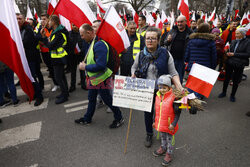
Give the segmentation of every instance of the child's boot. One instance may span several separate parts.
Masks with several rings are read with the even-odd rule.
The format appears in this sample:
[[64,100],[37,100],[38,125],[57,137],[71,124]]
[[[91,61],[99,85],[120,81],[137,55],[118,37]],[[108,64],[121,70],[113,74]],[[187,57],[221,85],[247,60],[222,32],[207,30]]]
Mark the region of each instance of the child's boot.
[[164,158],[162,164],[164,166],[165,166],[169,165],[172,160],[170,154],[167,153]]
[[156,158],[157,157],[160,156],[165,155],[166,151],[166,150],[161,147],[160,148],[154,151],[153,154]]

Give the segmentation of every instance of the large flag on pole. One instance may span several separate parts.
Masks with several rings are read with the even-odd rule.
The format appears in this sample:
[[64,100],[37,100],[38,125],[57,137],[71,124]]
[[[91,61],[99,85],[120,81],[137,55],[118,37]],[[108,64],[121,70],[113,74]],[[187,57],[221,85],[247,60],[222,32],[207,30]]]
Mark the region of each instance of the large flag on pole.
[[208,20],[209,21],[214,21],[215,19],[216,13],[215,12],[216,10],[216,6],[213,11]]
[[208,98],[213,87],[219,75],[219,72],[209,68],[196,63],[194,65],[193,63],[186,85],[186,87],[198,93],[203,95]]
[[93,13],[89,6],[85,0],[60,0],[57,4],[55,9],[55,13],[57,13],[63,16],[73,23],[78,27],[80,27],[82,24],[87,23],[91,25],[94,20],[96,20],[96,16]]
[[15,11],[13,6],[13,2],[9,0],[1,0],[0,11],[0,36],[1,34],[0,43],[0,48],[1,52],[0,56],[0,60],[8,66],[16,73],[19,78],[21,87],[23,90],[29,97],[32,101],[34,95],[34,91],[32,83],[34,80],[32,77],[27,61],[24,50],[20,32],[16,17]]
[[113,6],[110,6],[108,10],[106,12],[102,22],[97,32],[97,36],[99,37],[110,44],[116,51],[118,54],[122,52],[122,51],[130,46],[130,42],[128,36],[124,27],[121,19]]
[[183,15],[185,16],[187,21],[187,25],[190,26],[189,17],[189,7],[188,0],[179,0],[178,7],[178,8],[182,14]]
[[37,21],[40,22],[40,18],[39,18],[37,13],[34,7],[34,16]]
[[20,13],[19,7],[17,5],[15,1],[16,0],[13,0],[14,5],[15,13]]
[[47,12],[47,14],[51,15],[53,12],[57,4],[57,1],[55,0],[50,0]]
[[137,29],[139,25],[138,24],[139,17],[135,10],[134,10],[132,6],[132,9],[133,19],[137,26]]

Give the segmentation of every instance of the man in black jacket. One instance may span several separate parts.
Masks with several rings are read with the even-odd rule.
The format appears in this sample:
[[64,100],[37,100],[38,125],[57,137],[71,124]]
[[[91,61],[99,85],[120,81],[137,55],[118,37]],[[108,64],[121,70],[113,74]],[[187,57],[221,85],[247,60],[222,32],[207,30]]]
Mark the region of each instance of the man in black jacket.
[[39,64],[40,67],[40,63],[39,61],[40,59],[38,51],[36,48],[37,41],[36,41],[32,27],[26,22],[24,16],[21,14],[16,14],[21,34],[23,44],[26,56],[29,66],[33,79],[34,77],[35,82],[33,82],[33,85],[35,93],[34,97],[36,100],[34,104],[34,106],[39,106],[43,101],[43,97],[41,88],[36,79],[36,69]]
[[165,41],[165,46],[167,46],[173,56],[175,65],[175,67],[179,75],[181,83],[182,83],[183,79],[185,66],[184,63],[184,59],[185,49],[189,39],[189,36],[192,32],[192,30],[188,28],[187,23],[186,17],[182,15],[177,18],[177,26],[174,26],[172,30],[169,33],[166,40]]

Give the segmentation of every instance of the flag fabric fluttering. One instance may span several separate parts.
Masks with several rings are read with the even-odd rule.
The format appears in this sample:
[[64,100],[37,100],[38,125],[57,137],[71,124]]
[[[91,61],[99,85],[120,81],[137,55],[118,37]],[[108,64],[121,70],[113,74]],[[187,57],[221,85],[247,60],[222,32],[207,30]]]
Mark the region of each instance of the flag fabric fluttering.
[[29,7],[29,4],[27,4],[27,8],[26,19],[28,20],[29,19],[33,19],[33,16]]
[[102,20],[102,19],[98,5],[97,7],[97,20]]
[[132,11],[133,19],[137,26],[137,29],[139,27],[138,20],[139,20],[139,16],[133,8],[132,7]]
[[219,72],[204,66],[196,63],[194,63],[189,74],[189,76],[187,80],[186,87],[198,93],[203,95],[208,98],[215,83],[219,75]]
[[56,6],[54,11],[59,14],[63,16],[73,23],[78,27],[80,27],[82,24],[87,23],[91,25],[92,25],[92,22],[97,19],[96,18],[89,6],[87,2],[84,0],[78,1],[80,0],[60,0]]
[[40,18],[39,18],[35,8],[34,9],[34,17],[39,23],[41,21]]
[[163,27],[163,25],[160,15],[157,15],[156,23],[155,24],[156,28],[162,29]]
[[16,0],[13,0],[15,13],[20,13],[19,7],[17,5],[15,1]]
[[179,0],[178,7],[178,8],[182,14],[183,15],[186,17],[188,27],[190,27],[189,14],[189,7],[188,0]]
[[225,51],[229,50],[230,46],[229,42],[227,42],[224,48]]
[[55,0],[50,0],[47,12],[47,14],[51,15],[53,12],[57,4],[57,1]]
[[97,5],[99,8],[101,13],[105,13],[106,12],[102,3],[101,0],[96,0]]
[[165,10],[162,10],[161,19],[161,20],[163,24],[168,22],[169,21],[164,11]]
[[9,0],[1,0],[0,11],[0,36],[1,34],[0,43],[0,48],[1,52],[0,56],[0,60],[4,63],[11,69],[15,72],[18,77],[20,81],[20,85],[24,92],[29,96],[30,100],[32,100],[34,96],[34,91],[32,83],[34,80],[31,74],[26,57],[23,45],[19,28],[17,21],[13,2]]
[[243,25],[250,23],[249,22],[248,18],[247,13],[244,13],[244,14],[241,20],[240,24]]
[[215,7],[212,13],[208,19],[208,21],[214,21],[216,15],[215,10],[216,12],[216,8]]
[[110,6],[108,10],[106,12],[102,22],[98,30],[96,35],[108,43],[116,50],[117,54],[119,54],[123,51],[130,46],[130,42],[128,36],[124,27],[121,19],[113,6]]

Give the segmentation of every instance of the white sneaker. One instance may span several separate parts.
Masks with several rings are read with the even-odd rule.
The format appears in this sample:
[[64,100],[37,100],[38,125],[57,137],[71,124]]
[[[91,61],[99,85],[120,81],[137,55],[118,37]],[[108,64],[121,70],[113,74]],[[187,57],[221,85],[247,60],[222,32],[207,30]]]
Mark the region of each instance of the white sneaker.
[[50,91],[54,92],[60,87],[56,85],[52,88],[52,90]]

